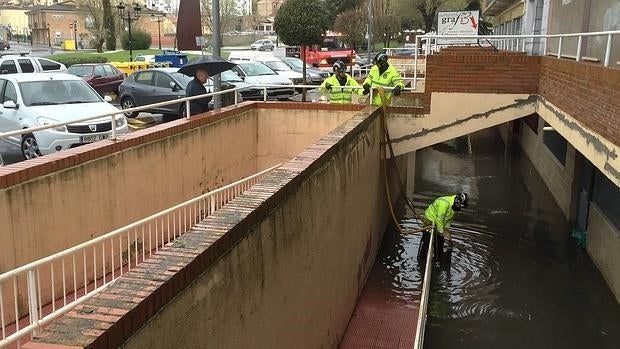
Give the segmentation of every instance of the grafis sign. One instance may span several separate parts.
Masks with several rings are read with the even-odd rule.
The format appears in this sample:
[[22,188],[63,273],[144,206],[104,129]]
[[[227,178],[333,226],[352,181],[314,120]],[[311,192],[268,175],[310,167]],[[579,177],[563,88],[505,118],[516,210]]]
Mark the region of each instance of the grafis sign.
[[[478,35],[479,15],[479,11],[460,11],[456,12],[438,12],[438,35]],[[475,43],[477,40],[467,39],[448,39],[450,40],[441,39],[440,44],[471,43]]]

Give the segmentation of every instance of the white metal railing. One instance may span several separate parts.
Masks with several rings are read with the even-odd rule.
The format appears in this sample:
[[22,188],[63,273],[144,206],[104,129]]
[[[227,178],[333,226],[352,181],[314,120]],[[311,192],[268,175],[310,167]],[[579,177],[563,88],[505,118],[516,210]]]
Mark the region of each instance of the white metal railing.
[[196,224],[244,192],[280,165],[276,165],[258,173],[167,209],[89,241],[7,272],[0,275],[0,316],[1,334],[0,347],[17,342],[29,335],[34,335],[43,326],[99,292],[121,276],[147,259],[161,248],[189,230]]
[[[461,45],[463,44],[442,44],[437,41],[442,40],[476,40],[476,43],[485,46],[484,41],[489,43],[494,42],[499,45],[502,49],[514,50],[526,52],[527,40],[542,40],[543,48],[542,55],[548,55],[549,51],[549,39],[558,39],[557,53],[553,54],[558,58],[567,57],[563,51],[563,40],[570,38],[577,38],[577,48],[574,57],[577,62],[583,60],[582,51],[582,46],[583,38],[592,37],[606,37],[606,43],[603,61],[603,66],[609,67],[611,63],[611,54],[614,36],[620,35],[620,29],[614,31],[590,32],[563,34],[554,34],[536,35],[532,34],[524,35],[437,35],[433,34],[417,36],[415,47],[424,47],[424,55],[429,55],[443,46],[448,46]],[[417,78],[418,50],[414,50],[414,89],[417,85],[418,76]]]
[[423,348],[424,341],[425,327],[427,316],[428,301],[429,297],[431,275],[432,271],[434,248],[434,241],[435,231],[434,224],[431,230],[430,238],[426,260],[424,277],[421,297],[417,322],[415,339],[414,344],[414,349],[419,349]]

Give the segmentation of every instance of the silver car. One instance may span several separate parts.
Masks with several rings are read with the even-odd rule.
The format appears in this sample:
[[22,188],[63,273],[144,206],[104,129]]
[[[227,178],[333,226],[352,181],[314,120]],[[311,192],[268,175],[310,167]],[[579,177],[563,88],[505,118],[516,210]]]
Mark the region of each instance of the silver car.
[[249,46],[253,50],[257,50],[262,51],[269,50],[273,51],[274,49],[274,45],[272,41],[268,39],[262,39],[256,41]]
[[[259,96],[248,96],[244,95],[244,99],[262,99],[265,89],[267,93],[267,99],[272,100],[287,100],[294,96],[295,92],[292,81],[284,76],[278,74],[273,70],[264,64],[257,62],[238,62],[236,66],[232,69],[243,81],[252,85],[258,85],[261,91]],[[266,87],[264,88],[260,87],[261,85]]]

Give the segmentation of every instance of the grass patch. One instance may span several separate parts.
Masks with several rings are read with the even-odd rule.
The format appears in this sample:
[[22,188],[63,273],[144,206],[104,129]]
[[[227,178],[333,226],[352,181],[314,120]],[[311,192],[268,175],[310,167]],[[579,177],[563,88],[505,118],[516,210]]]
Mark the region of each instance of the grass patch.
[[[78,52],[65,53],[52,55],[45,57],[60,62],[73,62],[72,64],[79,63],[102,62],[104,58],[107,62],[125,62],[129,61],[129,51],[106,52],[102,53],[90,52],[82,52],[78,51]],[[132,50],[133,60],[138,54],[147,55],[155,55],[163,53],[163,50],[153,49],[146,50]],[[190,60],[196,57],[200,57],[200,55],[192,54],[187,54]]]

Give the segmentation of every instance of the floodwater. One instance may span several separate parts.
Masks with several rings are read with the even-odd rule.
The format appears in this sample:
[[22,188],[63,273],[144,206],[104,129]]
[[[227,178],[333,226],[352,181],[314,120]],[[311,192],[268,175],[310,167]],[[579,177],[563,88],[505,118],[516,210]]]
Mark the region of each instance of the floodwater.
[[[585,251],[579,248],[570,236],[571,228],[535,170],[517,145],[508,152],[495,130],[486,130],[417,152],[414,193],[410,193],[418,214],[436,197],[461,191],[470,193],[470,206],[455,216],[452,230],[454,242],[451,263],[433,267],[424,348],[620,348],[620,307],[603,278]],[[419,297],[422,269],[416,259],[419,236],[400,236],[392,229],[387,230],[369,282],[380,283],[395,302],[405,302]],[[418,225],[409,210],[401,223],[412,226]]]

